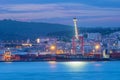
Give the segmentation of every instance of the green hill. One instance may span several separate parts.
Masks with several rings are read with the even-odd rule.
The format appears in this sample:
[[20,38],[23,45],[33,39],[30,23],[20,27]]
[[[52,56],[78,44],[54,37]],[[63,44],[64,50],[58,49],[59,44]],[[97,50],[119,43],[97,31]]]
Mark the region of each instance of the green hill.
[[22,40],[30,38],[30,39],[34,39],[38,37],[43,37],[44,35],[44,37],[48,35],[46,34],[52,33],[66,31],[71,31],[73,28],[70,26],[58,24],[45,23],[29,22],[11,21],[13,20],[4,20],[0,21],[0,39],[3,40]]
[[[35,39],[39,37],[47,37],[45,36],[49,37],[47,36],[54,37],[59,37],[59,38],[61,37],[62,39],[65,38],[63,39],[67,38],[67,39],[71,38],[74,34],[74,27],[72,26],[57,24],[46,23],[32,22],[24,22],[9,20],[1,20],[0,23],[0,40],[25,40],[29,38],[30,39]],[[103,35],[109,34],[117,31],[120,31],[120,27],[80,27],[79,30],[80,33],[89,33],[87,32],[94,33],[98,32],[101,33]]]

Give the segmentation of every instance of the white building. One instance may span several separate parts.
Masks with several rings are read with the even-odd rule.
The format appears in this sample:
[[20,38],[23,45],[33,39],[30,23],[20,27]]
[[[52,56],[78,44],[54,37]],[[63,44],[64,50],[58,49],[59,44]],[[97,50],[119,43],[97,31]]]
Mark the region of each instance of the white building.
[[100,33],[88,33],[88,39],[97,40],[99,40],[100,41],[102,37]]
[[120,49],[120,41],[118,41],[118,46]]
[[93,52],[94,48],[94,46],[90,45],[85,45],[84,48],[84,53],[89,53]]

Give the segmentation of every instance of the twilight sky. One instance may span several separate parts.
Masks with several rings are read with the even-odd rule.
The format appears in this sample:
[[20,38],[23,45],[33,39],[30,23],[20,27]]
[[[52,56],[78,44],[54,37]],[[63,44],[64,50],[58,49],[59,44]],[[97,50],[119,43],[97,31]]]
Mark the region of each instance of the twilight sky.
[[100,26],[105,26],[120,27],[120,0],[0,0],[0,20],[5,19],[10,19],[22,21],[42,22],[57,23],[69,25],[73,25],[72,18],[74,17],[78,18],[78,22],[79,26],[95,26],[93,27]]

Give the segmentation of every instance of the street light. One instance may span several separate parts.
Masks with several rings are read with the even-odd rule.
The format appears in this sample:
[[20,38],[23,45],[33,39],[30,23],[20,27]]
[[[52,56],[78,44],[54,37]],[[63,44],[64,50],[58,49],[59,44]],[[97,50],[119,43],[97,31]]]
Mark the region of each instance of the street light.
[[100,48],[101,48],[100,44],[96,44],[95,47],[95,53],[99,53]]
[[99,50],[100,49],[100,45],[98,44],[96,44],[95,47],[96,50]]
[[36,40],[38,44],[39,42],[40,44],[40,39],[39,38]]
[[50,47],[50,51],[51,49],[52,51],[56,50],[56,46],[55,45],[51,45]]
[[56,53],[56,46],[55,45],[51,45],[50,47],[51,53]]

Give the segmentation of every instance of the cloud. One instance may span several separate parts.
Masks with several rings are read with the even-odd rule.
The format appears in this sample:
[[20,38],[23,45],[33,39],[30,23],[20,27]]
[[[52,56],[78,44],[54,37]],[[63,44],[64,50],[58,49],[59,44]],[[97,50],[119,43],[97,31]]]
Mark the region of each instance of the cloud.
[[45,10],[48,9],[46,10],[51,10],[55,9],[56,6],[59,10],[61,8],[55,4],[14,4],[12,5],[1,5],[0,7],[2,10],[15,11],[34,11]]
[[[34,21],[38,20],[42,21],[43,19],[43,21],[47,20],[51,22],[51,21],[56,22],[56,18],[58,18],[57,21],[59,23],[61,23],[67,22],[67,25],[69,21],[70,22],[69,18],[70,19],[74,17],[77,17],[81,19],[81,22],[85,23],[86,22],[90,22],[94,21],[92,22],[99,21],[103,22],[106,21],[115,21],[120,20],[120,8],[104,8],[93,6],[77,3],[60,3],[58,4],[10,4],[0,5],[0,19],[13,19],[17,20]],[[68,20],[62,22],[61,18],[62,19]]]

